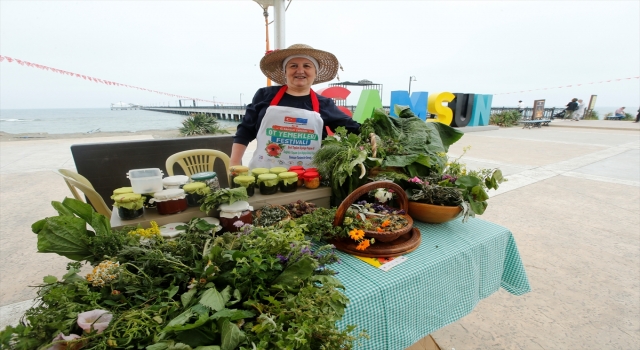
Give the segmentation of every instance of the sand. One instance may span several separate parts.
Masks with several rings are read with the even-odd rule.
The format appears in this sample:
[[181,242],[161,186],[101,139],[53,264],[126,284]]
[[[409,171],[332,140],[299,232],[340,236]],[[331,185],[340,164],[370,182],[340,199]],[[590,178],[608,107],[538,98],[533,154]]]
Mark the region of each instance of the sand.
[[[0,142],[10,142],[32,140],[50,140],[69,139],[92,138],[118,136],[151,135],[155,139],[162,139],[183,137],[176,128],[172,130],[145,130],[133,132],[108,132],[86,133],[48,134],[50,133],[27,133],[13,134],[0,131]],[[231,134],[235,134],[236,127],[233,127],[225,129]]]

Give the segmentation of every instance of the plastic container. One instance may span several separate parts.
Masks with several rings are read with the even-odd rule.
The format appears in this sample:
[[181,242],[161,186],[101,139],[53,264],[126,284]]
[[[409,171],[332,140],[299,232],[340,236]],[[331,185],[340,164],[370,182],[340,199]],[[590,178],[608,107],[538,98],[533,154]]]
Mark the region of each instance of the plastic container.
[[231,181],[230,187],[233,188],[240,186],[233,180],[238,176],[245,176],[249,175],[249,167],[240,165],[236,165],[238,166],[231,166],[229,170],[230,181]]
[[256,184],[260,183],[259,182],[258,179],[259,175],[265,174],[269,173],[269,169],[265,168],[253,168],[255,169],[251,169],[251,175],[253,175],[254,176],[256,180]]
[[269,173],[275,174],[278,175],[280,173],[285,172],[288,170],[284,167],[273,167],[269,169]]
[[318,188],[320,185],[320,177],[319,173],[306,171],[303,175],[304,179],[304,184],[306,188],[313,189]]
[[189,182],[189,177],[185,175],[174,175],[176,176],[171,176],[163,178],[162,181],[163,185],[165,189],[178,189],[180,188]]
[[185,193],[183,189],[168,189],[154,193],[154,197],[149,201],[156,204],[159,215],[166,215],[178,213],[183,211],[187,209],[188,205]]
[[236,232],[240,229],[241,225],[236,223],[240,221],[244,224],[252,224],[252,208],[247,201],[237,201],[232,204],[222,204],[219,206],[220,214],[220,224],[225,231],[232,232]]
[[237,188],[238,187],[245,187],[248,196],[251,197],[254,195],[255,191],[255,182],[256,180],[254,176],[245,175],[243,176],[237,176],[234,178],[234,182]]
[[305,171],[303,170],[289,170],[292,172],[296,173],[298,177],[297,187],[301,187],[305,184],[304,183],[303,175]]
[[260,193],[263,195],[269,195],[277,193],[278,189],[278,184],[279,180],[277,175],[269,173],[270,174],[265,174],[259,175],[258,179],[258,183],[260,188]]
[[118,216],[123,220],[129,220],[137,218],[143,215],[144,211],[143,206],[144,200],[140,194],[129,192],[124,192],[131,188],[120,188],[115,190],[111,198],[114,200],[114,205],[118,211]]
[[278,174],[280,191],[285,192],[296,192],[298,185],[298,174],[295,172],[282,172]]
[[186,194],[186,198],[187,200],[188,206],[192,207],[196,207],[200,205],[199,201],[207,194],[210,190],[207,185],[203,182],[194,182],[183,185],[183,189]]
[[198,173],[191,175],[191,180],[199,182],[203,182],[208,185],[209,188],[214,191],[220,189],[219,179],[218,178],[216,172],[200,172],[202,173]]
[[163,185],[162,180],[163,172],[158,168],[148,168],[146,169],[137,169],[129,170],[127,176],[130,180],[132,187],[134,193],[144,194],[149,193],[154,193],[163,190]]

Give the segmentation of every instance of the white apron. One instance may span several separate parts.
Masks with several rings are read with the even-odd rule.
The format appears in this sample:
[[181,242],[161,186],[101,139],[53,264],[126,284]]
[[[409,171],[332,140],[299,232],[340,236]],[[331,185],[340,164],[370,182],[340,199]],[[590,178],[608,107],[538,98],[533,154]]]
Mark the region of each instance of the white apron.
[[313,156],[319,149],[321,144],[322,130],[324,124],[319,112],[319,104],[317,96],[312,89],[310,93],[314,111],[310,111],[291,107],[277,106],[287,89],[286,84],[279,91],[271,102],[262,120],[260,128],[256,137],[257,146],[249,165],[250,169],[261,167],[268,168],[279,166],[288,167],[298,165],[309,167]]

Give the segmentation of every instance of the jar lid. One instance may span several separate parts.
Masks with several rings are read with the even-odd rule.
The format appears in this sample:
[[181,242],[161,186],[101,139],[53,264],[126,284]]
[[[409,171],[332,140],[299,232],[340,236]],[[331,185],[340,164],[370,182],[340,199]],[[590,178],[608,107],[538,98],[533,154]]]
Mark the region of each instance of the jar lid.
[[273,167],[269,169],[269,172],[274,174],[278,174],[282,172],[286,172],[287,170],[286,168],[282,167]]
[[303,178],[306,180],[314,179],[315,178],[319,178],[320,176],[318,172],[311,172],[307,171],[303,174]]
[[112,198],[115,202],[120,203],[127,203],[139,201],[142,198],[140,194],[132,193],[125,193],[121,194],[113,195]]
[[159,227],[160,233],[160,235],[164,238],[173,238],[181,234],[185,233],[185,231],[177,228],[177,227],[187,225],[184,223],[169,223]]
[[255,178],[254,176],[249,176],[241,175],[243,176],[238,176],[233,179],[234,183],[239,184],[247,184],[254,183],[256,179]]
[[289,166],[289,171],[300,170],[304,170],[304,167],[302,166],[291,166],[290,168]]
[[241,217],[243,212],[248,210],[252,212],[253,208],[247,201],[237,201],[232,204],[221,204],[219,207],[220,213],[220,217],[225,218],[230,218]]
[[185,175],[176,175],[174,176],[169,176],[162,179],[162,181],[163,185],[168,186],[177,186],[186,184],[189,180],[189,177]]
[[190,193],[202,188],[206,187],[206,184],[203,182],[192,182],[194,183],[189,183],[184,185],[183,188],[184,191]]
[[264,174],[269,172],[269,169],[265,168],[255,168],[251,170],[252,174],[257,175]]
[[318,168],[307,168],[306,171],[311,172],[318,172],[317,169]]
[[306,170],[299,169],[301,170],[290,170],[290,172],[293,172],[297,174],[299,178],[300,177],[301,177],[305,171]]
[[238,165],[234,166],[231,166],[230,168],[230,172],[234,172],[239,173],[247,172],[249,171],[249,167],[247,166]]
[[177,199],[181,199],[185,198],[185,191],[182,189],[168,189],[154,193],[154,198],[156,202],[161,201],[173,200]]
[[291,179],[296,177],[299,175],[295,172],[282,172],[278,174],[278,177],[282,179]]
[[198,173],[191,175],[191,179],[195,181],[203,181],[211,179],[217,177],[217,176],[216,172],[200,172],[202,173]]
[[258,179],[262,181],[269,180],[274,180],[278,178],[278,175],[270,173],[266,173],[268,174],[262,174],[258,176]]
[[127,193],[133,193],[133,188],[131,187],[122,187],[117,189],[116,188],[113,192],[113,195],[117,195]]

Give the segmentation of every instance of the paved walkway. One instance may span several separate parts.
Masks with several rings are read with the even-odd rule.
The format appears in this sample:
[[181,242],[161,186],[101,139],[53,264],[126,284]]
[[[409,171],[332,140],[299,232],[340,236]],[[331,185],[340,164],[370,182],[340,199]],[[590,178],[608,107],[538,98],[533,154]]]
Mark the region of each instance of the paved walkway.
[[[464,146],[473,146],[462,159],[471,167],[500,167],[509,180],[493,193],[486,213],[481,218],[510,228],[516,239],[534,291],[519,298],[501,291],[482,301],[471,314],[432,334],[442,349],[635,349],[640,347],[640,194],[640,128],[629,122],[597,121],[589,128],[591,121],[553,121],[552,126],[539,129],[505,128],[498,130],[469,133],[450,149],[450,155],[460,155]],[[30,223],[55,213],[48,203],[70,195],[65,185],[50,169],[73,166],[68,147],[79,140],[57,140],[46,144],[42,141],[0,142],[0,258],[4,262],[0,269],[0,327],[12,322],[30,305],[36,293],[28,286],[40,283],[46,274],[62,275],[67,260],[56,255],[36,253],[36,237],[29,229]],[[97,137],[88,142],[100,142]]]

